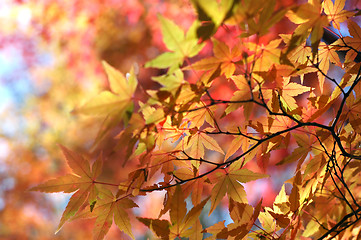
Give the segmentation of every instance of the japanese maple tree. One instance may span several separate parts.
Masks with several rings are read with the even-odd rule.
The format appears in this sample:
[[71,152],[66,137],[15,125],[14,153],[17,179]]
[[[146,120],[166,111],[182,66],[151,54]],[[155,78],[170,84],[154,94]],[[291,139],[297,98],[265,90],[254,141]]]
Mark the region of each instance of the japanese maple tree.
[[[113,222],[128,238],[133,238],[132,221],[140,222],[150,229],[157,239],[241,239],[248,237],[255,239],[322,239],[335,237],[346,239],[360,238],[361,196],[360,188],[361,166],[361,66],[359,58],[361,47],[361,29],[358,24],[359,9],[345,9],[345,0],[316,0],[284,6],[273,0],[192,0],[196,15],[188,29],[178,26],[174,20],[158,15],[166,51],[140,67],[158,69],[152,79],[158,84],[156,88],[146,89],[138,82],[137,75],[141,71],[136,63],[125,75],[105,61],[103,66],[109,82],[109,88],[90,98],[83,104],[76,105],[72,114],[94,116],[101,124],[91,150],[100,154],[96,159],[89,159],[73,150],[60,146],[72,173],[49,180],[30,189],[35,191],[73,193],[59,223],[58,231],[68,221],[83,218],[95,218],[93,233],[94,239],[104,239]],[[255,201],[256,192],[246,186],[256,181],[268,181],[279,178],[275,170],[292,172],[293,177],[279,184],[278,192],[272,199],[263,194]],[[164,192],[163,206],[157,217],[140,216],[134,209],[143,207],[141,199],[150,198],[153,192]],[[223,206],[232,220],[224,220],[207,227],[202,221],[219,206]],[[102,170],[102,163],[113,164],[121,169],[117,178],[110,178]],[[347,28],[351,36],[344,36],[343,28]],[[286,33],[279,25],[290,26]],[[336,38],[329,42],[328,34]]]

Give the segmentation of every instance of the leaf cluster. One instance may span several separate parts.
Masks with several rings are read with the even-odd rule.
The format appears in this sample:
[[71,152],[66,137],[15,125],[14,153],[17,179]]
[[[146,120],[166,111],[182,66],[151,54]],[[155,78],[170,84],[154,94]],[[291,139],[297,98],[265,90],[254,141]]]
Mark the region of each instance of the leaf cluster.
[[[198,16],[186,32],[170,19],[159,16],[164,43],[168,50],[145,64],[146,68],[162,69],[163,74],[152,78],[162,86],[155,90],[142,89],[138,84],[133,68],[125,76],[107,63],[103,63],[112,91],[104,91],[84,105],[76,108],[74,113],[103,117],[103,123],[94,144],[102,143],[106,133],[122,126],[114,140],[116,144],[114,151],[124,149],[123,167],[129,167],[129,174],[125,181],[110,183],[100,181],[102,160],[98,158],[90,168],[89,162],[77,153],[62,147],[63,152],[73,173],[46,182],[31,189],[46,192],[74,192],[63,214],[58,229],[68,220],[95,217],[94,239],[103,239],[113,222],[123,232],[133,239],[130,220],[134,214],[128,209],[139,206],[134,203],[139,196],[148,197],[150,192],[163,191],[165,196],[158,218],[136,217],[160,239],[203,239],[242,239],[247,236],[256,239],[344,238],[358,237],[360,211],[361,130],[360,125],[361,83],[361,68],[356,59],[361,47],[358,43],[361,33],[354,11],[344,10],[345,0],[316,1],[280,8],[276,1],[250,0],[238,1],[232,0],[212,1],[192,0]],[[294,176],[283,183],[278,195],[266,206],[262,200],[253,203],[247,200],[256,192],[244,188],[250,182],[278,178],[272,174],[273,167],[286,171],[291,168]],[[203,226],[199,217],[209,201],[209,215],[219,206],[225,206],[232,220],[228,225],[221,221],[211,226]],[[332,25],[339,30],[345,21],[351,36],[345,37],[339,31],[337,40],[331,44],[321,42],[324,31]],[[292,22],[295,26],[292,33],[276,33],[278,38],[267,41],[266,36],[280,23]],[[138,93],[148,96],[145,102],[135,100]],[[341,72],[342,76],[333,77],[331,66]],[[279,160],[279,151],[287,152],[287,156]],[[339,54],[343,51],[347,52],[344,60],[340,61]],[[232,42],[228,40],[235,32],[237,37]],[[169,219],[162,218],[169,211]],[[217,34],[226,28],[223,36]],[[187,207],[187,198],[192,203]]]

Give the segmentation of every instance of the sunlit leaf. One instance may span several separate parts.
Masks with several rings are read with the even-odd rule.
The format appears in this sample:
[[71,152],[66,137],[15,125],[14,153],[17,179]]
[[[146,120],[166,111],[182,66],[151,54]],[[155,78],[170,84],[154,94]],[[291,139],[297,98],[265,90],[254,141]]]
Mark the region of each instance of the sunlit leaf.
[[60,146],[66,159],[69,166],[73,171],[77,175],[70,174],[54,179],[48,181],[30,189],[31,191],[54,192],[66,192],[68,193],[76,191],[72,196],[69,201],[63,214],[57,229],[57,233],[64,224],[67,221],[75,215],[79,210],[89,196],[90,203],[95,203],[97,196],[97,192],[95,184],[95,180],[100,174],[102,170],[102,162],[99,158],[93,165],[92,170],[90,170],[90,166],[88,161],[81,155],[68,149],[64,146]]

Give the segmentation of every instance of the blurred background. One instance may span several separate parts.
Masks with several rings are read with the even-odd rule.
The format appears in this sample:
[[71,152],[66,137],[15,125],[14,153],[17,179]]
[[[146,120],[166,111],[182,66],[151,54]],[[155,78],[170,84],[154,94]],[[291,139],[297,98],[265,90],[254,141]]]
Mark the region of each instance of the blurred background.
[[[100,61],[104,60],[124,73],[136,62],[140,67],[166,49],[163,42],[157,17],[157,13],[174,20],[185,29],[190,26],[196,15],[189,1],[183,0],[4,0],[0,0],[0,193],[0,239],[91,239],[92,220],[76,221],[71,224],[66,224],[58,234],[54,235],[55,230],[70,194],[48,194],[28,192],[27,189],[46,180],[69,172],[57,144],[61,144],[87,155],[98,130],[99,123],[97,119],[71,115],[71,111],[108,86]],[[138,79],[140,86],[145,89],[153,88],[154,82],[150,81],[150,76],[156,74],[155,70],[140,69]],[[113,226],[106,239],[119,239],[119,231]],[[276,196],[268,182],[254,189],[270,189],[270,195]],[[111,169],[115,165],[106,163],[105,170],[112,174]],[[358,1],[347,1],[350,6],[361,5]],[[140,237],[142,229],[135,224],[134,227]],[[152,206],[144,209],[160,209],[160,207]],[[294,1],[279,1],[286,5]],[[162,198],[155,194],[153,198]]]
[[[129,1],[108,0],[0,0],[0,195],[0,239],[91,239],[92,221],[78,221],[72,224],[68,224],[55,236],[55,231],[70,194],[46,194],[26,191],[31,187],[44,181],[64,174],[69,171],[57,145],[61,143],[71,149],[86,153],[95,138],[98,122],[93,118],[74,116],[69,112],[108,86],[101,64],[102,59],[125,73],[134,62],[141,66],[148,60],[165,50],[157,20],[157,13],[172,19],[178,19],[177,23],[184,27],[188,27],[194,19],[192,7],[188,1],[133,0]],[[145,88],[151,88],[150,71],[139,72],[139,83]],[[112,228],[107,238],[111,239],[121,232]]]

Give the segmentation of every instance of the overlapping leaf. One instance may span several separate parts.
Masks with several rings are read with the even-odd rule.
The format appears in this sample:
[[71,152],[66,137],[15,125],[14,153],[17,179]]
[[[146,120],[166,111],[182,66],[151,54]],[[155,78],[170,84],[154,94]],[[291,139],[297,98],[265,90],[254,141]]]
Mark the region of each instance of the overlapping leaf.
[[287,8],[283,8],[279,10],[275,11],[277,0],[270,0],[268,1],[248,1],[249,8],[257,8],[259,15],[253,18],[251,16],[247,16],[245,20],[247,21],[247,28],[244,30],[248,31],[240,36],[244,37],[248,37],[256,33],[259,36],[263,36],[269,32],[269,28],[282,19],[286,13],[288,9]]
[[244,45],[253,53],[248,59],[248,61],[253,63],[254,62],[253,68],[252,70],[256,72],[266,72],[275,64],[279,64],[280,62],[280,58],[281,50],[278,48],[282,40],[280,39],[276,39],[271,41],[266,45],[263,45],[263,43],[260,47],[259,45],[252,42],[248,42]]
[[211,181],[215,184],[212,190],[211,197],[211,206],[210,213],[212,213],[218,205],[223,198],[227,192],[228,197],[237,202],[242,203],[247,203],[246,193],[242,184],[240,183],[244,183],[262,178],[269,177],[268,175],[253,172],[247,169],[242,169],[232,168],[227,171],[220,170],[215,172]]
[[214,125],[213,115],[214,110],[216,109],[215,106],[209,107],[210,108],[206,107],[201,108],[202,106],[203,105],[194,104],[191,108],[191,109],[195,108],[194,109],[200,108],[199,110],[188,113],[185,117],[185,118],[189,119],[190,123],[189,127],[192,128],[196,127],[198,128],[202,127],[205,122],[205,121],[212,126]]
[[130,220],[128,215],[125,209],[136,207],[139,207],[135,203],[126,196],[120,197],[116,195],[116,196],[109,190],[103,187],[99,193],[99,200],[97,204],[90,213],[90,210],[85,209],[80,212],[75,216],[71,219],[73,220],[81,218],[92,218],[96,217],[95,225],[93,231],[93,239],[99,240],[103,239],[109,230],[114,220],[114,222],[121,231],[125,233],[129,236],[134,239],[134,236],[132,232]]
[[190,149],[189,151],[189,155],[196,159],[199,158],[203,158],[205,153],[205,148],[222,153],[223,154],[225,153],[224,152],[215,139],[205,133],[201,131],[195,130],[196,132],[188,138],[190,138],[185,148],[186,149]]
[[352,20],[348,20],[347,25],[348,25],[348,29],[351,36],[351,37],[348,36],[341,39],[338,39],[335,43],[334,41],[333,45],[338,46],[342,46],[341,50],[348,50],[345,57],[345,62],[353,62],[357,55],[361,50],[361,29],[359,25]]
[[213,40],[214,48],[213,46],[214,57],[205,58],[201,60],[186,68],[186,69],[197,70],[212,70],[217,69],[219,66],[221,70],[221,74],[224,74],[228,78],[232,76],[236,69],[236,62],[242,58],[241,53],[241,47],[238,45],[234,46],[231,50],[224,42]]
[[321,6],[320,1],[311,1],[301,5],[294,8],[289,12],[288,11],[287,17],[293,22],[299,25],[295,30],[292,36],[287,49],[286,54],[290,52],[304,42],[311,33],[311,38],[310,36],[313,57],[316,55],[318,46],[322,37],[323,33],[323,28],[328,25],[327,17],[321,14]]
[[283,81],[282,87],[280,91],[280,99],[282,104],[284,108],[290,111],[292,111],[298,108],[298,105],[295,100],[294,97],[309,91],[311,90],[311,88],[298,84],[299,83],[290,82],[290,78],[284,78]]
[[139,222],[140,221],[151,229],[152,229],[155,234],[162,239],[174,239],[178,237],[187,237],[191,236],[196,237],[195,239],[200,239],[202,228],[199,224],[199,220],[198,219],[201,212],[208,199],[203,200],[202,202],[195,206],[187,213],[186,205],[181,187],[178,185],[175,190],[174,194],[172,196],[170,208],[170,222],[166,220],[162,220],[145,218],[138,218]]
[[220,1],[212,0],[192,0],[192,4],[193,3],[198,13],[198,18],[202,25],[197,28],[197,35],[202,41],[209,39],[216,31],[223,21],[230,17],[233,9],[236,5],[238,1],[230,0],[224,0]]
[[239,90],[235,91],[231,99],[234,103],[230,103],[228,107],[226,108],[225,113],[228,114],[232,112],[238,108],[242,106],[244,107],[244,116],[249,117],[251,113],[253,106],[252,104],[244,103],[235,103],[238,101],[243,102],[241,101],[246,101],[251,99],[251,90],[250,90],[252,86],[243,75],[233,75],[235,76],[231,76],[231,78]]

